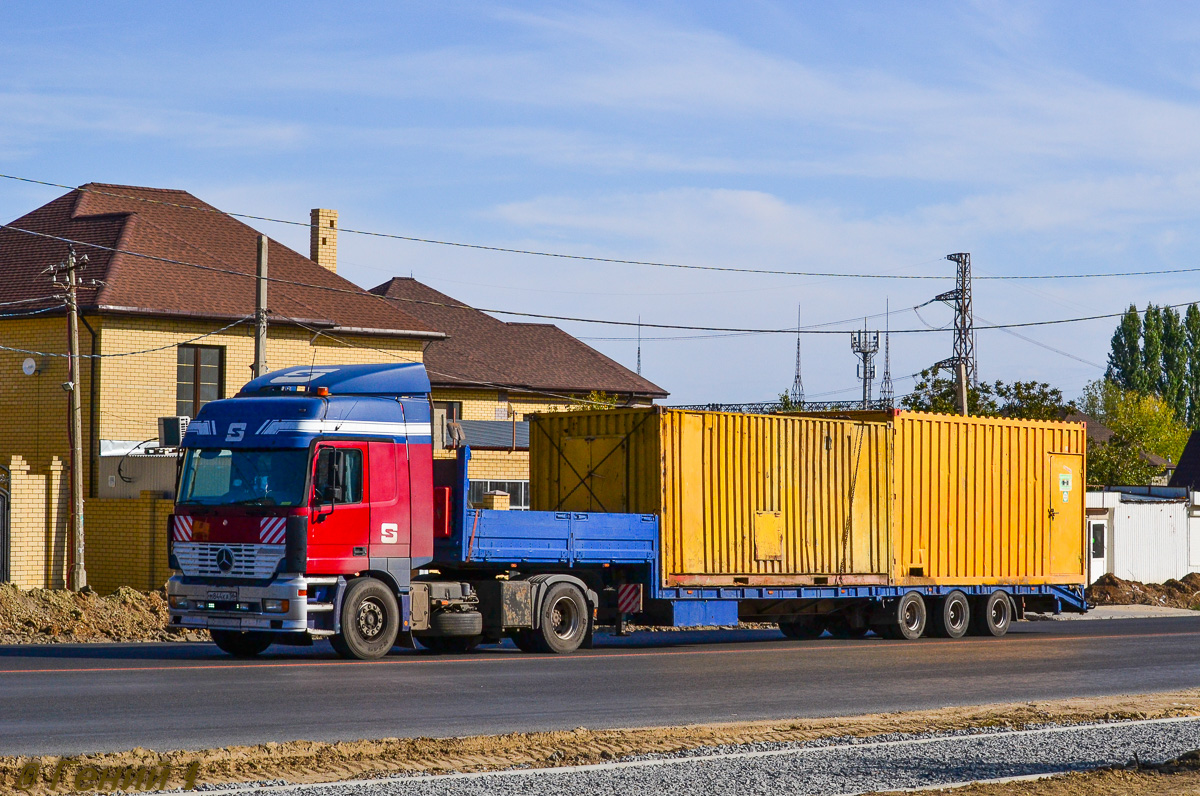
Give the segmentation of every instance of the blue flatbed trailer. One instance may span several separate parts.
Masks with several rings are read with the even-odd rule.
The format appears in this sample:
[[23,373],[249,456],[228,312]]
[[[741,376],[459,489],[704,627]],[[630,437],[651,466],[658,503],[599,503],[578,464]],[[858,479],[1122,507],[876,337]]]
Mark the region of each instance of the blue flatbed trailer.
[[[741,621],[776,621],[780,617],[815,615],[837,617],[848,610],[885,609],[912,593],[926,601],[935,603],[957,592],[979,606],[998,593],[1007,597],[1012,610],[1011,618],[1023,616],[1026,610],[1056,613],[1088,610],[1083,588],[1073,585],[951,585],[905,586],[840,584],[781,586],[665,587],[661,576],[659,523],[657,515],[554,511],[489,510],[469,508],[467,471],[470,449],[458,449],[450,535],[435,539],[433,568],[467,578],[506,572],[522,575],[570,572],[586,583],[597,598],[596,615],[606,623],[623,624],[628,614],[619,610],[622,588],[637,592],[633,602],[645,623],[675,627],[732,626]],[[836,635],[857,633],[835,622],[821,625]]]

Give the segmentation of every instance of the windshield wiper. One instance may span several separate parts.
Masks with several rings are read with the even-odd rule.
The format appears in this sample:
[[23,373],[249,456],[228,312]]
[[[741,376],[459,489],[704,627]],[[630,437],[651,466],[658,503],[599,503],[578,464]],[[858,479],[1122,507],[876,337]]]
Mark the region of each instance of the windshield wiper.
[[232,502],[226,505],[276,505],[275,499],[268,495],[265,495]]

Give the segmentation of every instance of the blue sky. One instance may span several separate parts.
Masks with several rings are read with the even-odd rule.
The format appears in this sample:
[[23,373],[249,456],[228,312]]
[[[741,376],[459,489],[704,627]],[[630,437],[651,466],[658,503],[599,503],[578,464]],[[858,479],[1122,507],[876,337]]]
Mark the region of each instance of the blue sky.
[[[978,276],[1200,267],[1200,8],[1184,3],[1079,3],[741,3],[599,4],[8,4],[0,7],[0,172],[73,185],[96,181],[185,189],[225,210],[306,221],[309,207],[336,207],[343,226],[423,237],[618,258],[771,269],[953,275],[946,253],[969,251]],[[365,287],[408,273],[475,306],[563,315],[719,326],[793,326],[798,303],[807,325],[918,305],[953,283],[905,280],[861,281],[697,272],[507,255],[342,235],[339,272]],[[785,335],[658,340],[690,335],[646,330],[642,371],[680,402],[764,400],[790,386],[795,342]],[[1200,278],[1184,276],[975,284],[977,322],[1020,322],[1119,311],[1129,303],[1200,301]],[[1049,380],[1071,397],[1102,372],[1113,322],[1026,329],[1021,334],[1076,356],[1072,359],[999,331],[979,332],[980,377]],[[858,389],[847,335],[805,338],[805,384],[809,395],[852,399]],[[950,333],[892,337],[892,364],[899,394],[912,385],[900,379],[950,354]],[[0,218],[10,221],[61,192],[0,180]],[[946,325],[948,307],[893,313],[896,330]],[[588,340],[632,368],[637,346],[631,339]],[[260,229],[306,253],[306,231],[262,222]],[[629,338],[628,329],[563,323],[583,338]]]

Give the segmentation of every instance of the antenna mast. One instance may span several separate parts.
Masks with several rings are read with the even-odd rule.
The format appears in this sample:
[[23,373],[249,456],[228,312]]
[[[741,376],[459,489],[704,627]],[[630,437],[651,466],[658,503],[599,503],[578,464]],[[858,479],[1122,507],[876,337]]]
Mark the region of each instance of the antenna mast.
[[797,405],[801,405],[805,402],[804,389],[802,375],[801,341],[802,337],[800,330],[801,324],[801,309],[798,304],[797,319],[796,352],[795,370],[794,379],[790,390],[789,395],[793,403]]
[[871,388],[875,373],[873,359],[879,348],[879,332],[868,332],[866,328],[866,320],[864,317],[864,330],[851,333],[851,346],[854,353],[861,358],[862,362],[859,369],[859,374],[863,384],[862,410],[868,409],[871,402]]
[[885,358],[883,375],[881,384],[880,399],[889,408],[894,405],[894,391],[890,368],[890,302],[885,301],[885,325],[884,352]]

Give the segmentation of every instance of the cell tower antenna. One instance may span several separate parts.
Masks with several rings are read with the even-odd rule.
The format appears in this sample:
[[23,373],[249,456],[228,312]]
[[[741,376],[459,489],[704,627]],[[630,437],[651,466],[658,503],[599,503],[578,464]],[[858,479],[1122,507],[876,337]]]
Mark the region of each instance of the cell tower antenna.
[[641,317],[639,314],[638,323],[637,360],[636,372],[640,377],[642,370],[642,356],[641,333]]
[[802,337],[800,329],[801,325],[801,308],[798,304],[797,318],[796,353],[795,370],[794,379],[789,393],[792,403],[798,405],[802,405],[805,400],[802,373],[801,341]]
[[894,405],[894,391],[890,368],[890,301],[885,301],[884,367],[880,392],[880,400],[889,408]]
[[862,408],[865,410],[869,408],[871,403],[871,388],[875,373],[873,359],[879,348],[879,332],[868,332],[866,326],[866,318],[864,318],[864,330],[851,333],[851,343],[852,351],[862,360],[859,370],[859,375],[862,380]]

